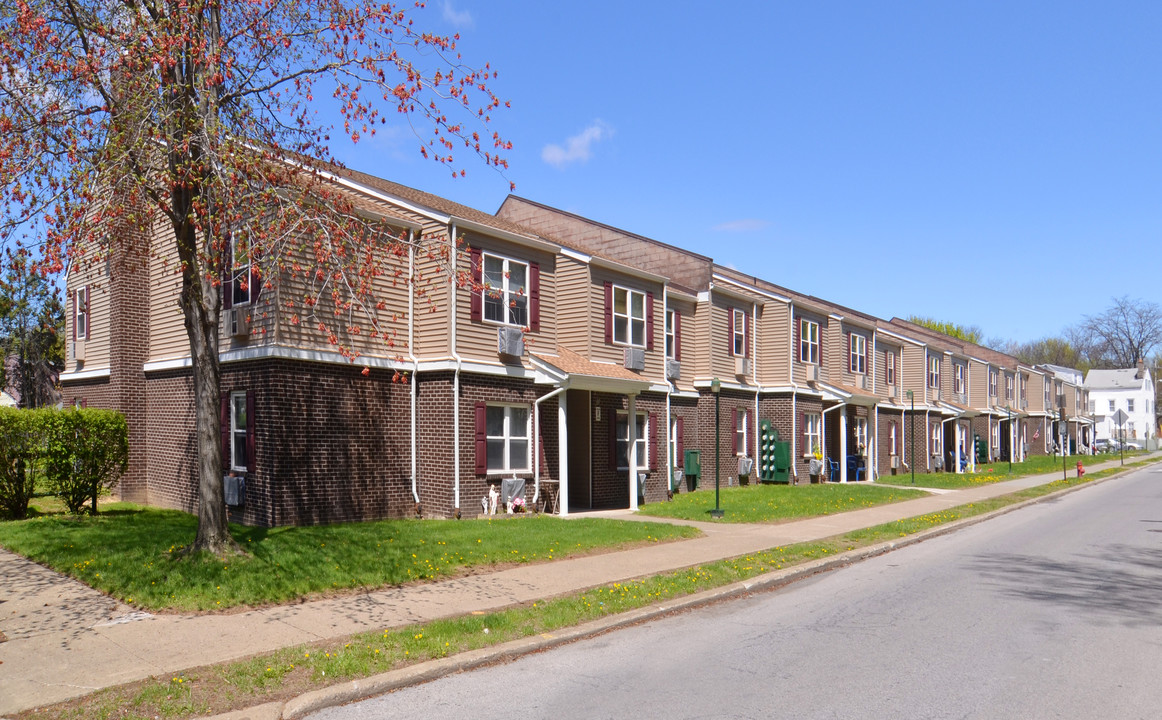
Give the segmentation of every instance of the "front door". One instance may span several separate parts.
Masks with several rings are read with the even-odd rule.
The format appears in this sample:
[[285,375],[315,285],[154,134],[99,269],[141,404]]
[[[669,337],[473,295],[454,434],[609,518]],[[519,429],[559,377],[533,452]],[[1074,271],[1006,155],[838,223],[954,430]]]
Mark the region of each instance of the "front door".
[[591,469],[592,447],[592,422],[591,392],[584,390],[567,390],[567,394],[568,480],[568,500],[570,512],[592,508],[592,480]]

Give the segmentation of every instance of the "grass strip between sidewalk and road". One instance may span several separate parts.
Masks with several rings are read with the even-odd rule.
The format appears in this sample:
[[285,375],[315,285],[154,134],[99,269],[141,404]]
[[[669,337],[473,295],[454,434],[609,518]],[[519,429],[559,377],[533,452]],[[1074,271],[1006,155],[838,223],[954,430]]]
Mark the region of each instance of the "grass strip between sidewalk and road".
[[[1003,482],[1031,475],[1047,474],[1062,471],[1063,464],[1061,456],[1030,456],[1024,461],[1012,463],[1010,473],[1010,463],[1003,461],[977,466],[975,472],[955,473],[917,473],[914,487],[941,489],[955,489]],[[1072,455],[1065,458],[1065,466],[1070,474],[1075,474],[1077,463],[1092,465],[1118,459],[1117,454],[1092,455]],[[877,482],[900,486],[907,486],[913,484],[910,472],[890,477],[881,477]],[[1143,450],[1126,452],[1126,458],[1132,460],[1134,456],[1144,454]]]
[[737,486],[720,489],[720,506],[726,510],[722,519],[712,519],[709,514],[715,506],[715,492],[709,491],[676,494],[671,502],[643,505],[639,510],[639,515],[698,521],[730,523],[772,523],[831,515],[928,496],[926,491],[879,486],[872,484],[848,484],[829,483],[813,485],[791,486],[783,484]]
[[1050,483],[979,502],[856,531],[816,542],[798,544],[623,583],[618,583],[502,611],[469,615],[416,625],[356,635],[340,640],[288,648],[242,661],[197,668],[172,677],[156,678],[104,690],[76,700],[19,714],[16,719],[179,720],[245,708],[273,701],[285,701],[302,693],[455,654],[542,634],[661,602],[701,592],[840,553],[890,541],[962,519],[972,517],[1154,462],[1142,461]]

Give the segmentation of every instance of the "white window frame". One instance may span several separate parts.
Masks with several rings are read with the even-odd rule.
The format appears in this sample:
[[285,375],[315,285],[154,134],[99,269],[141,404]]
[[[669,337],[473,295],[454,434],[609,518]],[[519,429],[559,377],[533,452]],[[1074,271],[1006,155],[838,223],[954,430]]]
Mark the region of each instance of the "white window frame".
[[[246,456],[247,446],[247,436],[251,419],[247,417],[247,395],[246,390],[229,392],[230,422],[230,468],[234,471],[247,471],[249,464]],[[241,449],[238,448],[241,441]]]
[[248,249],[245,249],[240,261],[239,239],[244,231],[236,230],[231,232],[229,247],[227,250],[230,254],[230,277],[229,288],[231,295],[231,307],[241,307],[250,305],[254,297],[254,284],[255,280],[253,264]]
[[1006,386],[1006,400],[1011,402],[1014,398],[1014,377],[1011,375],[1006,375],[1005,379],[1006,381],[1005,388]]
[[75,292],[74,303],[74,315],[73,320],[75,332],[75,336],[77,340],[83,340],[88,338],[90,330],[90,311],[89,307],[90,291],[88,284],[77,288]]
[[675,329],[675,316],[677,311],[672,309],[667,309],[665,315],[665,331],[666,357],[669,359],[676,359],[677,339]]
[[748,416],[746,408],[736,408],[736,429],[735,433],[736,457],[748,456],[749,440],[749,429],[747,420]]
[[928,358],[928,387],[931,389],[939,389],[940,379],[940,358],[931,354]]
[[1053,406],[1052,401],[1051,384],[1049,380],[1045,379],[1044,383],[1045,401],[1045,410],[1051,410]]
[[808,364],[819,364],[819,332],[820,328],[819,323],[800,317],[800,362]]
[[1134,413],[1134,398],[1127,398],[1126,402],[1127,408],[1127,413]]
[[867,373],[867,337],[856,333],[849,333],[850,345],[849,369],[852,373],[864,375]]
[[957,363],[953,363],[954,369],[954,393],[961,394],[965,393],[965,378],[964,373],[965,367],[961,364]]
[[[615,454],[618,459],[618,470],[629,470],[628,423],[628,412],[620,409],[616,414],[616,424],[613,430],[617,433],[615,439]],[[635,439],[635,444],[638,448],[636,472],[640,472],[649,468],[649,420],[648,413],[639,411],[636,414],[641,431]],[[625,463],[621,462],[622,448],[624,448]]]
[[672,416],[670,420],[670,428],[668,440],[670,461],[671,468],[680,468],[684,467],[682,458],[678,458],[678,417]]
[[[614,344],[643,348],[647,346],[646,332],[647,328],[647,296],[644,292],[620,286],[614,285],[612,289],[612,336]],[[633,312],[633,301],[635,297],[640,297],[641,316],[636,316]],[[641,342],[633,342],[634,330],[640,325]],[[625,310],[619,314],[618,309],[618,296],[622,298]],[[619,334],[619,321],[623,324]]]
[[990,459],[997,457],[998,455],[1001,436],[1000,424],[999,422],[992,425],[991,432],[989,453]]
[[898,455],[897,429],[897,425],[895,421],[890,421],[889,426],[889,455],[894,456]]
[[747,357],[747,344],[748,316],[744,310],[736,308],[731,308],[732,318],[733,318],[732,355],[735,357]]
[[885,361],[886,372],[885,383],[889,386],[896,386],[896,352],[887,351]]
[[[481,280],[484,286],[481,291],[482,296],[481,319],[486,322],[504,326],[528,327],[530,311],[530,298],[531,266],[528,262],[488,252],[482,252],[480,260]],[[490,261],[494,263],[499,262],[500,286],[493,286],[488,278]],[[524,287],[517,287],[511,283],[514,266],[522,266],[524,270]],[[490,312],[494,314],[499,312],[504,319],[489,317]]]
[[[532,411],[529,405],[517,403],[487,403],[485,412],[486,474],[508,474],[518,472],[529,472],[531,468],[532,437],[531,439]],[[488,414],[497,410],[503,411],[503,422],[501,435],[488,434]],[[491,450],[494,441],[501,441],[503,450],[500,467],[493,467]],[[522,458],[515,458],[512,449],[514,441],[524,441],[525,451]],[[514,427],[519,421],[514,423],[513,410],[523,410],[525,414],[524,428]],[[516,461],[523,461],[523,465],[518,465]]]
[[931,439],[930,437],[931,444],[930,453],[933,455],[938,455],[942,456],[943,452],[943,423],[937,422],[932,425]]
[[805,447],[802,452],[803,457],[811,456],[816,445],[820,446],[820,451],[822,454],[822,418],[820,413],[804,413],[804,427]]
[[997,398],[998,392],[998,373],[996,370],[989,368],[989,397]]

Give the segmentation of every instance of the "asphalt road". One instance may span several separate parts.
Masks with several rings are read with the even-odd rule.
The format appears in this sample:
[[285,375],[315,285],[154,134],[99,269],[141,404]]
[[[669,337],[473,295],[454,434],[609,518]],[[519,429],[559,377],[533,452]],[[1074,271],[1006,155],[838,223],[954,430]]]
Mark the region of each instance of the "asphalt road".
[[462,674],[311,716],[313,720],[396,718],[788,718],[1102,718],[1162,718],[1162,467],[1148,469],[773,592],[697,610],[478,671]]

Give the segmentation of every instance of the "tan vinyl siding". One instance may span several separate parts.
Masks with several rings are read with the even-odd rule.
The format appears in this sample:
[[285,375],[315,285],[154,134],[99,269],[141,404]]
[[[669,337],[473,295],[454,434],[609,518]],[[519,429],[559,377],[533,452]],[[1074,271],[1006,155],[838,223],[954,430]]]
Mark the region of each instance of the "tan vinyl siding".
[[[108,369],[110,365],[110,319],[111,313],[110,286],[104,263],[93,264],[79,260],[70,273],[66,284],[67,292],[65,303],[66,371],[87,371]],[[85,341],[85,360],[78,365],[74,360],[74,309],[73,294],[86,285],[89,289],[88,312],[88,331]]]
[[[893,387],[900,388],[902,381],[902,356],[901,349],[897,346],[882,342],[877,336],[875,344],[875,357],[874,380],[877,393],[882,396],[888,396],[889,390],[886,380],[887,354],[895,354],[895,383]],[[897,400],[902,397],[902,391],[896,395]]]
[[[569,349],[585,357],[590,357],[593,325],[601,322],[601,311],[592,309],[591,285],[588,266],[574,259],[559,255],[555,260],[556,314],[555,319],[558,345]],[[543,351],[551,354],[555,350],[546,346]],[[542,313],[542,324],[546,320]]]
[[820,378],[829,383],[842,382],[842,368],[847,365],[846,348],[846,343],[842,341],[840,323],[829,318],[821,323],[820,332],[822,338],[821,342],[826,344],[823,350],[823,366]]
[[710,301],[700,301],[697,306],[693,320],[689,325],[690,331],[686,330],[686,324],[683,329],[683,357],[689,351],[694,361],[695,378],[701,380],[711,380],[714,376],[711,366],[711,332],[712,318],[714,314],[713,306]]
[[767,385],[785,385],[790,383],[790,362],[792,355],[790,327],[790,305],[780,302],[768,302],[761,312],[757,336],[756,355],[759,369],[756,375],[760,384]]
[[[825,362],[830,362],[829,352],[824,346],[826,342],[826,319],[809,312],[795,311],[794,324],[790,327],[791,335],[793,380],[797,385],[802,385],[808,382],[808,368],[814,364],[800,362],[800,325],[803,319],[815,322],[819,325],[819,334],[820,352],[824,355],[821,359]],[[821,379],[826,380],[826,375],[821,372]]]
[[152,243],[153,253],[150,259],[149,281],[149,342],[148,359],[152,361],[189,357],[190,353],[189,342],[182,313],[178,303],[182,282],[177,250],[172,227],[167,221],[155,225]]
[[[694,335],[696,328],[696,303],[678,299],[670,295],[668,299],[670,309],[675,310],[681,317],[680,324],[681,356],[679,360],[681,368],[680,376],[675,383],[682,389],[693,389],[692,381],[696,375],[697,367],[695,359],[696,353],[694,346]],[[664,350],[664,336],[663,338],[663,352]]]
[[969,403],[971,407],[981,409],[988,407],[988,380],[989,370],[987,365],[970,360],[968,365],[969,381]]
[[918,404],[926,400],[926,386],[927,368],[925,347],[909,345],[904,345],[903,356],[903,365],[901,375],[903,382],[903,386],[901,390],[901,399],[905,399],[905,392],[909,390],[913,391],[915,400]]
[[[537,263],[539,267],[540,287],[540,330],[526,333],[526,352],[553,352],[557,346],[556,327],[556,313],[555,256],[547,252],[476,234],[466,234],[465,238],[472,249],[479,249],[482,253],[527,264]],[[473,321],[471,315],[472,289],[465,287],[457,290],[457,327],[456,350],[465,359],[488,362],[498,362],[497,342],[499,323],[487,320]],[[467,252],[461,258],[461,267],[466,273],[471,271],[471,259]],[[526,285],[531,293],[529,270]],[[529,318],[531,322],[531,304],[529,304]]]

